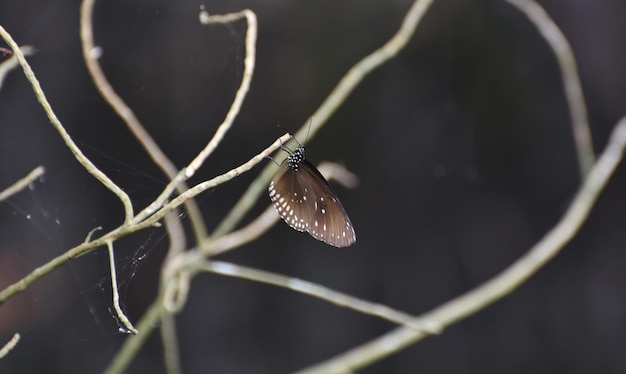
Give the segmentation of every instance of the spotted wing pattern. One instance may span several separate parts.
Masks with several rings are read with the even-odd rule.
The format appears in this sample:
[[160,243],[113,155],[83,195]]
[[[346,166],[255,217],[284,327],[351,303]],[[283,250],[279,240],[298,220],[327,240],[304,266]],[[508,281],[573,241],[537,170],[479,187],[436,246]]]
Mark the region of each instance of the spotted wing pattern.
[[356,240],[356,235],[350,220],[338,198],[325,179],[313,165],[304,159],[304,150],[302,146],[288,156],[288,164],[279,171],[270,184],[269,189],[270,198],[282,219],[293,228],[299,231],[307,232],[316,239],[337,247],[346,247],[352,245]]

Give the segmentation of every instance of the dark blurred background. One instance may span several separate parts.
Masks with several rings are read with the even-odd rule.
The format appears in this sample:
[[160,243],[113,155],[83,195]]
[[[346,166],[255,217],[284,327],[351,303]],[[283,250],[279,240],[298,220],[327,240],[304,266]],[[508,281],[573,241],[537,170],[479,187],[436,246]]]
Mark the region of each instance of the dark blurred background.
[[[358,240],[353,247],[337,250],[280,223],[262,238],[219,259],[302,278],[414,314],[423,313],[491,278],[526,252],[560,219],[580,183],[568,112],[554,55],[527,18],[503,1],[441,0],[432,5],[405,51],[368,77],[307,146],[310,161],[339,161],[360,176],[360,186],[353,190],[335,187],[356,228]],[[223,119],[242,75],[245,23],[202,27],[197,20],[201,4],[212,14],[251,8],[259,17],[258,57],[253,84],[234,128],[192,182],[202,181],[237,166],[266,147],[283,133],[275,124],[294,130],[317,108],[347,69],[393,36],[411,1],[172,1],[111,0],[96,2],[94,39],[103,49],[102,66],[111,82],[178,167],[186,164],[203,146]],[[513,294],[466,320],[362,371],[366,373],[626,373],[626,168],[621,166],[577,237],[553,261]],[[392,324],[282,289],[215,275],[202,275],[194,280],[188,304],[177,320],[185,373],[286,373],[323,360],[391,330]],[[0,284],[2,288],[82,241],[94,226],[112,229],[123,221],[121,204],[77,164],[45,116],[20,70],[12,72],[0,93],[0,188],[6,187],[38,165],[46,166],[45,178],[0,205]],[[82,61],[79,38],[79,1],[0,1],[0,22],[20,44],[31,44],[39,51],[29,59],[58,117],[88,156],[130,194],[138,211],[153,199],[167,181],[95,90]],[[101,373],[125,339],[113,317],[106,251],[101,249],[55,271],[0,308],[0,346],[18,331],[23,339],[0,364],[0,372]],[[578,61],[597,153],[603,149],[610,131],[626,109],[626,4],[621,0],[541,1],[568,38]],[[115,244],[123,304],[132,321],[137,321],[156,293],[159,267],[168,244],[162,230],[154,229],[121,240]],[[260,167],[199,197],[208,227],[212,231],[258,173]],[[160,339],[154,333],[128,372],[164,373]],[[242,224],[251,220],[270,203],[265,195]]]

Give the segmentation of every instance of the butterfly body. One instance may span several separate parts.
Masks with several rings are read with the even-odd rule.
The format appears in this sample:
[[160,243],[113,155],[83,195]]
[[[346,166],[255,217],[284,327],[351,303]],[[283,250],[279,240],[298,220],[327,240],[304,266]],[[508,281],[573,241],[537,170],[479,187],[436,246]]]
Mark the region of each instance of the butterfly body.
[[270,184],[269,189],[270,198],[282,219],[290,226],[296,230],[309,233],[316,239],[337,247],[346,247],[351,245],[357,240],[352,224],[338,198],[322,174],[309,162],[305,159],[304,148],[301,144],[295,151],[291,152],[284,148],[289,154],[286,165],[279,171]]

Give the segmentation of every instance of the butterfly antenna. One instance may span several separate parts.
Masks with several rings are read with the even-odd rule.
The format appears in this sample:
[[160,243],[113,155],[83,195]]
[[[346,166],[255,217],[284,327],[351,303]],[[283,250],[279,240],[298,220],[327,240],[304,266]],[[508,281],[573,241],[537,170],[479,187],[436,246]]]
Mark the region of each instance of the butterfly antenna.
[[[292,140],[298,144],[300,148],[304,146],[286,129],[280,125],[278,125],[276,126],[288,133]],[[283,145],[282,140],[281,143],[281,149],[285,151],[291,155],[293,152],[292,150],[287,147]]]
[[[280,145],[280,149],[291,155],[293,154],[293,151],[289,148],[283,144],[282,139],[279,138]],[[285,162],[288,158],[283,159],[280,163],[275,160],[272,156],[267,156],[264,158],[270,159],[273,163],[279,167],[281,167]],[[283,128],[279,125],[276,125],[279,127],[288,132],[287,130]]]

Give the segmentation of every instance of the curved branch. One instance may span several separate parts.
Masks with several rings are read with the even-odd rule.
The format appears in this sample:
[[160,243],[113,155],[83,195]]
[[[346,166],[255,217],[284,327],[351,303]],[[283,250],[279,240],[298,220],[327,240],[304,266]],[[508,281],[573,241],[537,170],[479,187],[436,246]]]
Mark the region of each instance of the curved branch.
[[125,222],[130,222],[133,216],[133,207],[130,199],[127,194],[92,163],[82,152],[74,142],[57,117],[47,99],[35,75],[18,46],[9,33],[0,25],[0,34],[12,49],[20,64],[28,81],[30,82],[37,98],[52,124],[79,163],[91,174],[118,197],[124,206],[125,214]]
[[574,54],[568,41],[556,24],[537,2],[530,0],[506,0],[526,15],[535,25],[552,49],[559,65],[571,119],[575,146],[577,151],[581,177],[584,179],[595,161],[591,132],[589,126],[585,101]]
[[244,69],[241,84],[237,91],[234,99],[224,121],[219,126],[213,137],[207,145],[189,165],[186,169],[186,177],[190,178],[216,148],[231,127],[240,110],[249,89],[254,71],[256,55],[257,25],[257,19],[255,13],[248,9],[245,9],[239,12],[221,15],[209,15],[204,10],[200,14],[200,20],[202,24],[223,23],[230,23],[245,18],[247,22],[247,28],[245,41],[246,53],[244,61]]
[[28,174],[24,177],[12,185],[1,191],[0,192],[0,201],[2,201],[26,188],[30,184],[40,177],[45,173],[45,169],[43,166],[39,166],[34,169]]
[[[619,122],[613,132],[606,148],[588,175],[565,214],[552,230],[551,230],[521,258],[494,278],[471,291],[444,304],[428,313],[418,317],[419,321],[427,325],[446,327],[483,309],[514,290],[535,273],[561,250],[577,232],[586,219],[595,202],[623,157],[623,153],[626,146],[626,115]],[[299,372],[308,374],[319,373],[344,373],[353,371],[394,353],[401,349],[426,337],[425,333],[404,327],[400,327],[380,337],[324,362]]]
[[[84,0],[81,5],[80,13],[80,32],[83,55],[86,65],[96,87],[102,96],[116,113],[120,116],[126,125],[145,150],[156,165],[172,180],[176,180],[174,187],[181,193],[189,188],[182,178],[175,178],[179,172],[175,165],[165,154],[143,126],[132,110],[115,91],[107,79],[98,62],[101,51],[94,43],[92,25],[94,0]],[[206,227],[202,214],[194,199],[189,201],[185,204],[197,241],[207,236]]]
[[0,359],[4,358],[7,354],[9,354],[12,349],[18,344],[21,337],[19,333],[15,333],[11,339],[1,348],[0,349]]

